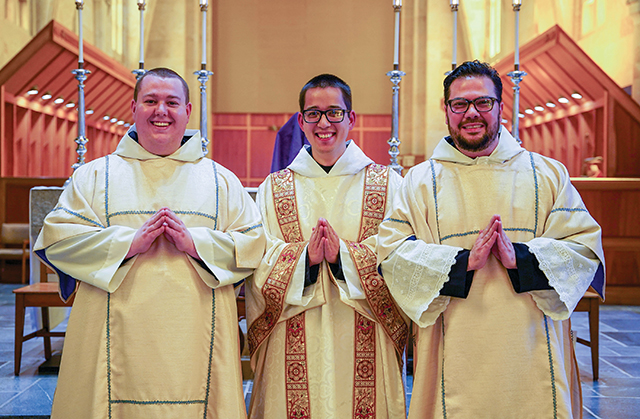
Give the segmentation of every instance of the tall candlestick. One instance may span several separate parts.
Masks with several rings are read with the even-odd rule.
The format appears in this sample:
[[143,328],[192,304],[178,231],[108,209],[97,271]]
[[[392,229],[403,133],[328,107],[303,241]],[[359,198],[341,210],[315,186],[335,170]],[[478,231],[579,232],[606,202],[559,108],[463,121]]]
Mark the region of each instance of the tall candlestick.
[[84,60],[83,59],[83,21],[82,16],[83,4],[83,0],[75,0],[76,8],[78,10],[79,28],[79,57],[78,62],[81,69]]
[[513,115],[512,130],[512,134],[517,141],[521,143],[519,136],[519,103],[520,87],[519,85],[523,78],[527,73],[519,69],[520,62],[519,51],[519,41],[518,37],[519,29],[519,13],[522,1],[523,0],[513,0],[512,4],[515,15],[515,41],[514,64],[514,71],[507,74],[511,79],[514,84],[513,107],[512,111]]

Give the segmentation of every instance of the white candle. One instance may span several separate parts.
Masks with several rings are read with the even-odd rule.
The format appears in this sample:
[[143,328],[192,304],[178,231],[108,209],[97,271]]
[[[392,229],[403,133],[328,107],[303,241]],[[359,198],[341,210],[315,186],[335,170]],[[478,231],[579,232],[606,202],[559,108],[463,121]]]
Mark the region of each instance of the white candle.
[[207,6],[208,2],[208,0],[200,0],[200,6]]
[[395,15],[395,26],[394,47],[394,65],[398,65],[399,63],[399,41],[400,33],[399,35],[400,19],[400,11],[396,8]]
[[455,66],[457,62],[457,12],[455,9],[453,12],[453,45],[452,64]]
[[393,0],[393,6],[396,7],[401,7],[402,5],[402,0]]
[[[207,28],[206,13],[206,9],[203,9],[202,12],[202,65],[206,65],[206,40]],[[200,0],[201,4],[204,2],[206,7],[206,1],[208,0]]]
[[83,24],[82,14],[83,0],[76,0],[77,10],[78,8],[79,24],[79,57],[78,61],[79,63],[83,63]]
[[[144,63],[144,8],[140,6],[140,36],[139,59],[139,63]],[[144,0],[138,0],[138,4],[141,6],[145,5],[144,4]]]
[[516,23],[515,28],[515,45],[514,64],[515,66],[519,66],[519,11],[516,10],[515,15],[515,19]]

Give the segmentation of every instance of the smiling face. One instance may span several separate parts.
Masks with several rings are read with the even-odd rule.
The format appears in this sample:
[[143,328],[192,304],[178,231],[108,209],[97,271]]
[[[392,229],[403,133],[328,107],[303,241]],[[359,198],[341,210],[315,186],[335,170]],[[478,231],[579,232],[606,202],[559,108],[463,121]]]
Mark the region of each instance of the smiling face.
[[[465,113],[457,114],[452,112],[449,106],[445,104],[446,121],[448,126],[450,135],[458,149],[464,154],[472,158],[491,154],[498,144],[499,140],[498,136],[503,106],[503,102],[494,103],[493,109],[488,112],[478,112],[471,103]],[[491,79],[484,76],[479,77],[462,77],[453,81],[450,87],[450,99],[459,98],[464,98],[471,101],[479,97],[496,97],[495,87]]]
[[[340,157],[346,149],[346,145],[348,133],[355,126],[356,115],[354,111],[345,111],[345,116],[342,122],[336,123],[332,123],[328,121],[326,115],[322,115],[321,119],[315,123],[306,123],[301,113],[298,114],[298,121],[300,126],[311,145],[313,157],[319,164],[326,166],[332,166]],[[326,88],[312,88],[306,91],[305,98],[304,110],[316,110],[325,111],[331,109],[347,109],[340,89],[336,87],[328,87]]]
[[156,155],[165,156],[172,154],[179,148],[191,113],[191,102],[187,104],[182,83],[178,78],[163,78],[150,75],[142,80],[136,100],[132,100],[131,108],[138,135],[139,144],[148,151]]

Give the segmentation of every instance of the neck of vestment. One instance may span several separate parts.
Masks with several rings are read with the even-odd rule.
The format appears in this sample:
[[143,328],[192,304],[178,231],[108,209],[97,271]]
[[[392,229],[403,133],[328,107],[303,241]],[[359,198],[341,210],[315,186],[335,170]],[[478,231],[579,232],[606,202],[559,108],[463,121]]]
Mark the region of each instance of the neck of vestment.
[[473,158],[467,156],[447,141],[447,137],[443,137],[436,147],[431,158],[435,160],[444,161],[468,165],[495,163],[503,163],[510,160],[526,150],[520,146],[515,139],[503,125],[499,133],[498,145],[489,156],[481,156]]
[[312,178],[331,176],[340,176],[353,175],[359,172],[373,162],[352,140],[349,140],[345,151],[335,163],[328,173],[313,159],[308,150],[310,146],[306,145],[301,149],[296,157],[288,167],[292,171],[301,175]]
[[125,134],[119,143],[114,153],[122,157],[131,158],[141,160],[146,160],[166,158],[178,161],[189,162],[194,162],[200,159],[204,156],[202,151],[201,138],[199,130],[185,130],[183,137],[183,144],[174,152],[167,156],[162,156],[154,154],[148,151],[143,147],[132,137],[135,132],[135,124],[134,127]]

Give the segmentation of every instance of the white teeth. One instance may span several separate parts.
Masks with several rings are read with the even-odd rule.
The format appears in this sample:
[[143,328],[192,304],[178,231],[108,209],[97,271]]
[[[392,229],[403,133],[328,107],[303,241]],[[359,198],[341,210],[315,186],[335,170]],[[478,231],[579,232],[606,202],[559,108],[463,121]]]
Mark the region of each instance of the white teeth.
[[316,134],[319,138],[324,139],[325,139],[329,138],[333,136],[333,134]]
[[169,123],[167,122],[153,122],[153,125],[160,127],[164,127],[169,125]]

